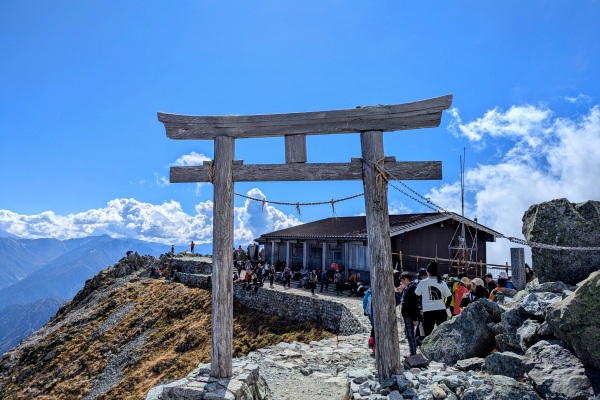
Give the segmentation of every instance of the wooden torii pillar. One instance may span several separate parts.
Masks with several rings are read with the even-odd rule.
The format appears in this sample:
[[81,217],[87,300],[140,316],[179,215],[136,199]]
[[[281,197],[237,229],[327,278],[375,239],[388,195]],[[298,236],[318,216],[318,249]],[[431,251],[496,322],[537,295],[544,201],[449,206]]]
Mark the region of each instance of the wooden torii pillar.
[[[440,126],[442,112],[452,104],[452,94],[441,97],[410,103],[359,108],[333,111],[241,116],[192,116],[158,113],[158,118],[165,126],[168,138],[179,140],[214,140],[214,162],[205,162],[203,166],[170,167],[170,182],[212,182],[214,187],[211,355],[211,377],[226,378],[232,375],[233,300],[232,283],[232,265],[234,198],[233,186],[235,181],[307,181],[330,180],[363,180],[365,195],[365,207],[369,248],[375,332],[377,347],[376,362],[380,381],[401,372],[401,365],[395,307],[386,178],[379,167],[385,168],[394,178],[402,180],[426,180],[441,179],[441,162],[396,162],[395,157],[384,157],[383,132]],[[306,135],[360,132],[363,159],[353,159],[348,163],[306,163]],[[234,140],[240,138],[274,137],[284,135],[286,161],[284,165],[269,164],[245,165],[240,161],[234,161]]]

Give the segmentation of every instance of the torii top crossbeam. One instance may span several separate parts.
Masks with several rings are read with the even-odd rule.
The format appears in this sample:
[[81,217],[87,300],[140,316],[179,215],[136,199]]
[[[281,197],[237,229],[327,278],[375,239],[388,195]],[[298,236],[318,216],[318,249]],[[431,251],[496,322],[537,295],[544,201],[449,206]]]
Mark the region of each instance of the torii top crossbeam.
[[405,104],[373,106],[342,110],[259,115],[192,116],[162,113],[158,113],[158,118],[165,126],[168,138],[179,140],[209,140],[219,136],[226,136],[236,138],[252,138],[294,135],[308,135],[338,133],[354,133],[364,131],[392,131],[436,127],[440,124],[442,111],[448,108],[452,102],[452,94],[439,97]]
[[[232,373],[233,297],[232,291],[233,205],[234,181],[345,180],[362,180],[365,194],[365,205],[371,274],[375,336],[377,347],[376,362],[380,380],[388,378],[401,370],[394,298],[387,192],[387,185],[381,183],[380,174],[392,174],[398,179],[441,179],[441,162],[396,162],[394,157],[384,157],[382,132],[439,126],[443,110],[449,108],[452,102],[452,94],[432,99],[403,104],[366,107],[344,110],[300,113],[238,116],[192,116],[158,113],[158,118],[165,126],[169,139],[214,140],[215,151],[214,160],[207,165],[194,167],[171,167],[171,182],[212,182],[214,186],[211,352],[211,375],[220,378],[230,377]],[[348,163],[306,164],[306,135],[360,132],[361,140],[362,158]],[[243,165],[234,159],[235,138],[285,136],[286,165]]]

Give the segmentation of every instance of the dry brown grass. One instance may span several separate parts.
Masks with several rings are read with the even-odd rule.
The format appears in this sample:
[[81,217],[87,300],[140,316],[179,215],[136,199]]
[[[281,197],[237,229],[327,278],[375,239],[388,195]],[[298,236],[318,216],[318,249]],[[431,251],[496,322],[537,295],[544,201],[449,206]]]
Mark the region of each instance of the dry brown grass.
[[[105,399],[143,399],[149,389],[163,382],[182,378],[200,363],[210,361],[211,301],[210,291],[186,287],[180,284],[167,284],[162,280],[142,280],[117,289],[89,315],[85,325],[72,326],[23,354],[20,363],[20,371],[10,374],[17,379],[8,383],[3,393],[6,399],[36,398],[41,399],[66,399],[81,398],[91,389],[94,380],[102,373],[112,354],[117,354],[132,340],[142,334],[147,335],[144,346],[124,369],[122,381],[100,398]],[[307,342],[321,339],[331,335],[312,323],[293,323],[253,311],[234,303],[234,356],[242,356],[251,351],[284,341],[294,341]],[[135,307],[115,326],[100,335],[93,334],[105,319],[127,302],[135,303]]]

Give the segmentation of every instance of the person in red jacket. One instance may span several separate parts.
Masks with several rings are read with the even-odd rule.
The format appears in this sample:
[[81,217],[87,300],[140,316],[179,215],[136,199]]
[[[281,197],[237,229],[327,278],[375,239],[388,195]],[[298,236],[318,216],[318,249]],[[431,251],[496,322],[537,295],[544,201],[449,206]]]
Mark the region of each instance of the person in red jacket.
[[471,283],[468,277],[463,277],[460,281],[455,290],[454,297],[455,295],[453,315],[459,315],[461,312],[461,303],[463,298],[465,294],[468,294],[471,286]]

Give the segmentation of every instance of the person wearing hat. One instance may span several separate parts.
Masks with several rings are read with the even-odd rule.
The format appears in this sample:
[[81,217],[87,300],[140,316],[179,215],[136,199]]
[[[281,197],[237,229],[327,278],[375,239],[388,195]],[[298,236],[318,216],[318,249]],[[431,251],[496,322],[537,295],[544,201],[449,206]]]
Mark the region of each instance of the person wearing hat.
[[[497,299],[497,294],[507,289],[506,284],[508,279],[506,277],[506,273],[502,272],[499,276],[498,280],[497,285],[490,293],[489,299],[495,301],[496,303]],[[504,277],[501,275],[504,274]]]
[[480,278],[473,278],[470,283],[470,289],[468,293],[464,295],[460,306],[462,310],[469,305],[469,304],[482,298],[489,298],[489,293],[485,287],[483,280]]
[[460,281],[456,287],[454,295],[455,296],[453,310],[453,315],[459,315],[461,312],[462,299],[470,292],[471,282],[468,277],[465,276],[460,279]]
[[432,261],[427,268],[428,278],[420,281],[415,290],[415,294],[422,297],[422,301],[424,325],[424,331],[426,337],[433,331],[435,325],[439,325],[447,320],[446,306],[444,300],[452,294],[446,284],[442,279],[438,272],[438,264]]

